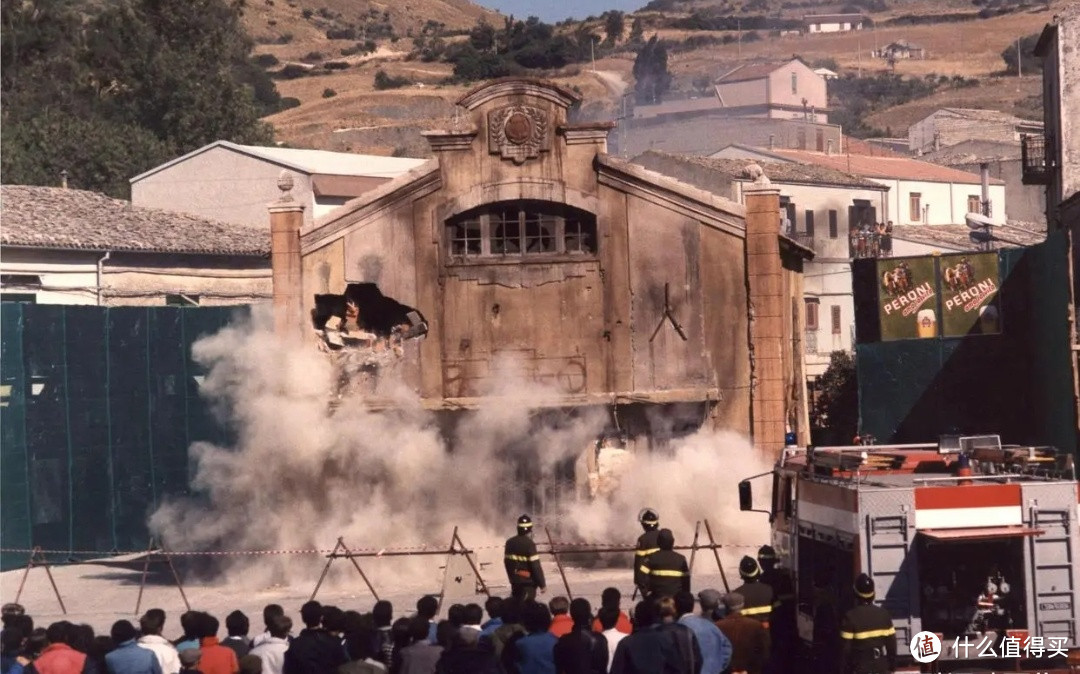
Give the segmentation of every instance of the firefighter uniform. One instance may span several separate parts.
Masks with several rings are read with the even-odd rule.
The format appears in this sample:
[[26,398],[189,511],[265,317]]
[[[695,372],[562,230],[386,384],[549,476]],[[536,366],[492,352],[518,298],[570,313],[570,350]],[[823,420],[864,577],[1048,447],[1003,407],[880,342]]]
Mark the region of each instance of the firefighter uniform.
[[657,540],[659,519],[655,511],[647,508],[640,513],[639,520],[645,532],[637,540],[634,562],[634,584],[641,590],[643,597],[646,591],[648,580],[647,576],[641,572],[641,567],[647,558],[660,550]]
[[518,520],[517,535],[507,539],[504,550],[504,562],[513,597],[529,601],[535,600],[536,591],[545,589],[546,585],[536,546],[531,537],[533,523],[529,515],[522,515]]
[[645,579],[645,594],[646,598],[672,597],[681,591],[690,591],[690,573],[686,558],[673,550],[674,538],[671,530],[663,529],[658,532],[657,541],[658,551],[648,556],[639,566],[638,570]]
[[882,607],[874,605],[874,583],[866,574],[859,574],[854,587],[859,603],[845,614],[841,622],[842,662],[841,671],[845,674],[889,674],[896,669],[896,634],[890,613]]
[[779,565],[779,557],[770,545],[763,545],[758,552],[758,561],[762,571],[761,582],[770,587],[773,593],[772,613],[769,622],[772,651],[769,670],[776,672],[788,672],[792,667],[792,659],[798,649],[798,634],[795,602],[794,583],[790,570]]
[[744,556],[740,563],[740,575],[745,584],[733,591],[743,596],[745,600],[745,606],[741,613],[745,616],[751,617],[761,622],[765,627],[769,627],[774,603],[774,589],[761,581],[761,569],[757,561],[752,557]]

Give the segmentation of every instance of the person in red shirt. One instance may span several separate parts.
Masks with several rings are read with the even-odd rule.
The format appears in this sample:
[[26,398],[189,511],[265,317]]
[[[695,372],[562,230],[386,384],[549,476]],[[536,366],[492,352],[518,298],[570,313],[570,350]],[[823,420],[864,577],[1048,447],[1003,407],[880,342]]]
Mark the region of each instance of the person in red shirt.
[[46,639],[48,643],[39,656],[26,668],[38,674],[99,674],[100,670],[94,661],[88,658],[86,654],[73,649],[69,644],[76,628],[72,623],[65,621],[60,621],[49,626],[46,631]]
[[199,670],[204,674],[239,674],[239,662],[234,650],[220,644],[217,635],[220,625],[219,621],[210,614],[201,613],[197,622],[197,633],[200,639],[200,649],[202,654],[199,664]]
[[[618,611],[618,616],[615,629],[625,634],[630,634],[632,631],[632,625],[628,615],[620,609],[621,597],[621,593],[616,587],[609,587],[602,591],[601,602],[601,608],[612,608]],[[592,630],[600,634],[604,631],[599,619],[597,617],[592,624]]]
[[573,621],[569,613],[569,608],[570,604],[568,599],[562,596],[553,598],[549,603],[549,607],[552,615],[552,621],[548,631],[555,636],[559,637],[563,636],[571,631],[573,627]]

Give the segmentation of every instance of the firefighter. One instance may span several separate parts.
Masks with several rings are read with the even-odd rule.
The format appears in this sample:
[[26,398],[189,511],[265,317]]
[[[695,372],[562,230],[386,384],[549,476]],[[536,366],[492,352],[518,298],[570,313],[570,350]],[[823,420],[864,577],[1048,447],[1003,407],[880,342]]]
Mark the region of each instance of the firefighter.
[[673,550],[674,544],[674,534],[668,529],[660,529],[656,538],[659,550],[650,555],[640,564],[638,569],[646,579],[644,595],[647,599],[657,599],[661,597],[672,597],[680,591],[690,591],[690,573],[686,558]]
[[773,547],[764,544],[758,551],[758,561],[762,572],[761,581],[773,590],[772,615],[769,621],[772,653],[768,670],[776,672],[787,672],[790,668],[790,659],[796,651],[798,644],[798,636],[795,605],[794,583],[789,569],[779,565],[779,558]]
[[634,583],[644,598],[647,593],[647,576],[640,571],[643,562],[651,555],[660,550],[657,542],[659,519],[658,514],[650,508],[645,508],[639,514],[638,520],[644,531],[637,541],[634,563]]
[[744,556],[740,562],[739,573],[745,584],[733,591],[745,597],[745,608],[740,612],[744,615],[759,620],[768,629],[773,609],[774,595],[773,588],[761,581],[762,572],[757,560],[749,556]]
[[845,674],[890,674],[896,670],[896,634],[890,613],[884,608],[874,604],[875,588],[873,580],[862,572],[855,580],[854,588],[858,604],[845,614],[841,624],[842,658],[841,672]]
[[538,588],[541,593],[545,591],[546,585],[536,546],[532,538],[533,522],[529,515],[523,514],[517,519],[517,535],[508,539],[505,544],[504,557],[505,567],[512,590],[512,596],[516,599],[524,601],[534,601]]

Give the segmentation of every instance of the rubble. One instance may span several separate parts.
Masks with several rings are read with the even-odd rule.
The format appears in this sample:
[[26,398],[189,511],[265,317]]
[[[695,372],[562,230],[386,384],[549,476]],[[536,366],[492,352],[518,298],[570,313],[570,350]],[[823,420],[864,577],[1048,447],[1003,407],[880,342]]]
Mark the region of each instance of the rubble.
[[[423,337],[428,333],[428,324],[416,310],[405,311],[402,320],[385,331],[375,326],[386,326],[386,315],[373,320],[374,308],[366,314],[357,300],[350,296],[359,284],[351,284],[344,295],[317,295],[314,313],[314,330],[319,348],[331,358],[337,373],[333,394],[338,400],[350,394],[374,394],[380,375],[396,367],[405,356],[405,342]],[[387,299],[379,293],[375,297]],[[343,306],[343,315],[337,312]]]

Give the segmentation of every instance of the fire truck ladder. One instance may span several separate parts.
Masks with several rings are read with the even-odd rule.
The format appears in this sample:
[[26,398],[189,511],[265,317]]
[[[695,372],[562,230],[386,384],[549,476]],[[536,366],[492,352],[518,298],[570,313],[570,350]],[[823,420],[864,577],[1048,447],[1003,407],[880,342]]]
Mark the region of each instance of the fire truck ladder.
[[907,511],[895,515],[873,516],[867,517],[867,572],[874,581],[882,605],[892,613],[899,644],[908,644],[915,632],[911,616],[918,614],[918,607],[911,604],[918,601],[918,594],[911,581],[912,543],[909,531]]
[[1070,644],[1077,644],[1076,595],[1071,568],[1078,551],[1072,549],[1071,526],[1071,514],[1069,510],[1046,509],[1042,510],[1032,505],[1028,510],[1030,526],[1042,530],[1043,534],[1029,538],[1031,561],[1031,585],[1037,634],[1046,637],[1067,637]]

